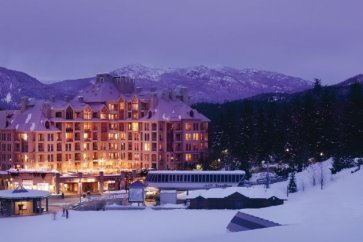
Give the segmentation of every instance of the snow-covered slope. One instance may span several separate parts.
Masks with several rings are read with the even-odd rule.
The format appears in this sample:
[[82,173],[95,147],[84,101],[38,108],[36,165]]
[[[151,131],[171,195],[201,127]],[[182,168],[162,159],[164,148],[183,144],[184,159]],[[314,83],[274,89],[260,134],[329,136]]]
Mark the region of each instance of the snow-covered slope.
[[[321,168],[319,164],[297,175],[298,184],[300,188],[303,180],[307,183],[304,190],[289,196],[288,200],[284,205],[260,209],[246,209],[241,211],[283,224],[283,226],[235,233],[227,232],[226,227],[235,214],[236,210],[163,210],[157,211],[149,209],[136,211],[127,211],[71,212],[68,220],[58,214],[57,220],[53,221],[51,215],[16,218],[0,218],[0,238],[5,241],[31,242],[91,241],[146,241],[150,242],[159,241],[204,241],[213,242],[228,241],[235,242],[246,241],[263,242],[270,241],[293,242],[320,241],[339,242],[343,241],[356,242],[362,241],[363,233],[361,226],[363,219],[363,195],[361,187],[363,183],[363,170],[352,174],[349,169],[332,176],[328,174],[330,161],[326,161]],[[319,185],[313,186],[312,174],[316,173],[316,179],[321,170],[326,177],[323,191]],[[271,186],[273,190],[286,189],[287,183],[282,183]],[[14,228],[21,226],[21,233],[15,233]]]
[[22,72],[15,71],[0,67],[0,108],[12,108],[16,106],[22,96],[27,96],[37,98],[48,97],[57,93],[57,91],[50,86],[42,83],[36,79]]
[[307,89],[311,87],[311,83],[300,78],[285,75],[273,72],[250,69],[240,69],[228,67],[218,67],[214,68],[203,66],[196,66],[188,68],[168,68],[164,69],[160,68],[148,67],[140,65],[129,65],[111,72],[116,74],[128,76],[136,79],[138,85],[145,88],[155,87],[168,88],[180,86],[184,86],[188,87],[191,93],[193,102],[220,102],[240,99],[263,93],[278,92],[291,93]]

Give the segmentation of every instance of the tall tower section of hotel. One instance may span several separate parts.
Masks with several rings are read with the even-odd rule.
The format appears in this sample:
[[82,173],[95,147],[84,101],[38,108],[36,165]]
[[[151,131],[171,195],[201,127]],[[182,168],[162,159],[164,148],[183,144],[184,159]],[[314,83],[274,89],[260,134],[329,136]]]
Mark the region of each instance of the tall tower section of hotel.
[[77,171],[97,171],[116,172],[123,169],[139,169],[144,168],[167,169],[187,169],[206,158],[206,152],[208,148],[208,119],[190,106],[190,97],[186,88],[180,88],[160,91],[152,90],[144,91],[140,88],[136,88],[134,80],[125,77],[113,76],[109,74],[98,74],[95,83],[80,92],[78,96],[72,99],[66,97],[62,99],[43,100],[21,99],[20,110],[14,110],[0,111],[0,166],[2,170],[13,168],[21,168],[41,170],[56,170],[60,172]]

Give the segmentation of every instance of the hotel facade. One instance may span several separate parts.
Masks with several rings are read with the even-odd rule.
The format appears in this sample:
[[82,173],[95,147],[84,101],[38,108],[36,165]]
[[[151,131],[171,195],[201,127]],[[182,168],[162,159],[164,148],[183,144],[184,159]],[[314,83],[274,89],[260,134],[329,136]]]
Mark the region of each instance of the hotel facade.
[[194,165],[206,158],[206,154],[208,147],[208,119],[197,111],[190,107],[190,97],[186,88],[160,91],[152,90],[144,91],[140,88],[136,88],[134,80],[128,78],[103,74],[98,74],[95,82],[85,89],[80,91],[78,96],[72,99],[68,98],[47,100],[35,100],[23,98],[20,103],[20,110],[14,110],[0,111],[0,166],[1,170],[15,169],[53,171],[63,174],[69,172],[98,173],[96,172],[117,173],[126,169],[185,169]]

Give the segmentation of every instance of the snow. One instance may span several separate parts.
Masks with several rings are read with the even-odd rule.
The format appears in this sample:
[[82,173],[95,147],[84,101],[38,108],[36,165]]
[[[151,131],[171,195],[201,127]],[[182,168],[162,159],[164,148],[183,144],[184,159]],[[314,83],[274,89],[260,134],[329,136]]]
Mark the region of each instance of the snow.
[[206,190],[198,190],[190,191],[188,195],[185,197],[188,199],[192,199],[201,196],[205,198],[223,198],[228,196],[236,192],[237,192],[247,197],[252,198],[269,198],[273,196],[277,197],[281,199],[285,199],[286,197],[286,192],[282,192],[281,190],[277,189],[276,190],[272,189],[267,189],[262,185],[258,186],[250,187],[235,187],[221,188],[217,188]]
[[[234,233],[226,231],[226,227],[238,210],[186,210],[182,209],[168,210],[155,210],[148,208],[141,210],[94,211],[82,212],[70,211],[70,216],[68,220],[58,215],[54,222],[51,215],[0,219],[1,239],[5,241],[32,242],[95,241],[146,241],[150,242],[163,241],[207,241],[212,242],[229,241],[233,242],[248,241],[260,242],[270,241],[289,242],[324,241],[335,242],[342,241],[357,242],[362,240],[363,232],[361,225],[363,221],[363,194],[360,189],[363,182],[363,170],[351,174],[350,169],[345,170],[335,175],[329,175],[330,159],[321,166],[317,164],[296,175],[299,190],[305,182],[305,189],[290,195],[284,205],[277,206],[260,209],[242,209],[243,212],[283,224],[284,226]],[[287,182],[272,184],[271,191],[286,191]],[[323,189],[319,186],[321,173],[324,178],[324,185]],[[314,187],[312,180],[314,175],[317,182]],[[16,233],[13,228],[19,228],[22,233]]]
[[27,116],[26,120],[25,121],[26,124],[29,123],[30,120],[32,116],[32,113],[29,113]]
[[35,123],[33,122],[30,128],[30,131],[34,131],[35,129]]
[[50,193],[46,191],[38,190],[28,190],[27,192],[13,193],[13,190],[0,190],[0,198],[33,198],[42,197],[46,197],[50,196]]
[[6,103],[10,103],[12,100],[12,96],[10,92],[8,92],[4,99],[4,100]]

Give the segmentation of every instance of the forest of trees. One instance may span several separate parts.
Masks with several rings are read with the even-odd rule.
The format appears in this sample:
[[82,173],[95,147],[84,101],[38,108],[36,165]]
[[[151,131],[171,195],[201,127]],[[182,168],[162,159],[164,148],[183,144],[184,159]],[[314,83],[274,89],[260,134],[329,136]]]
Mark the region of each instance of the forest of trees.
[[264,160],[294,164],[299,170],[313,159],[317,161],[332,157],[363,157],[363,87],[359,82],[346,86],[335,86],[325,87],[321,86],[320,81],[316,79],[314,89],[294,94],[272,94],[221,104],[211,104],[203,103],[195,105],[196,109],[211,119],[209,130],[209,139],[210,155],[208,162],[203,165],[207,168],[213,168],[216,159],[232,168],[248,169],[251,164],[257,164]]

